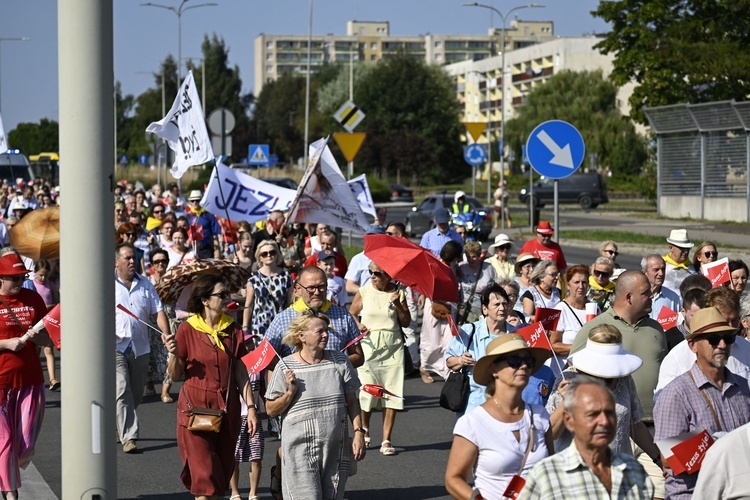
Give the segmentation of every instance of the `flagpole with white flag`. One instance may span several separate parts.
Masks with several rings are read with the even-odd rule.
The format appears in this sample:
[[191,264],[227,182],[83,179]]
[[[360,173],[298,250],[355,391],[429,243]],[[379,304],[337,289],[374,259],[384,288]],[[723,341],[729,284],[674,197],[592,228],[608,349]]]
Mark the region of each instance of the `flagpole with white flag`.
[[211,143],[206,127],[201,104],[191,70],[186,77],[181,86],[171,108],[165,117],[160,121],[151,123],[146,130],[166,140],[169,146],[175,153],[175,160],[170,171],[174,178],[180,179],[189,168],[196,165],[201,165],[215,159]]

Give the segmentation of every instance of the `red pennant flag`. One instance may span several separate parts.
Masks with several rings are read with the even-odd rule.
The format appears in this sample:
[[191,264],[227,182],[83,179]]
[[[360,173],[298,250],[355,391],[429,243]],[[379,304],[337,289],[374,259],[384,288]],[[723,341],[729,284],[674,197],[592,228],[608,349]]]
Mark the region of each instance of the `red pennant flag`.
[[268,340],[265,337],[256,348],[248,354],[241,358],[251,375],[257,375],[270,364],[273,359],[277,354],[274,348]]
[[[664,455],[664,446],[672,446],[668,449],[673,453],[669,456],[665,456],[667,463],[672,469],[675,475],[685,472],[692,474],[696,473],[700,468],[703,460],[707,451],[713,444],[714,440],[708,431],[704,430],[696,434],[685,434],[659,442],[658,444]],[[672,444],[677,440],[677,444]]]
[[728,258],[723,258],[714,262],[702,265],[702,272],[711,282],[713,287],[715,288],[731,281],[731,277],[728,265]]
[[447,314],[447,321],[448,321],[451,332],[454,337],[458,337],[459,333],[458,328],[451,314]]
[[382,385],[378,384],[364,384],[360,389],[380,399],[386,394],[400,399],[404,399],[402,397],[395,394],[385,389]]
[[50,338],[56,347],[59,351],[61,347],[60,324],[60,304],[58,304],[46,314],[42,320]]
[[232,312],[237,311],[241,309],[239,305],[236,301],[231,301],[227,304],[226,309],[228,312]]
[[662,306],[657,318],[658,323],[660,324],[665,331],[674,327],[677,325],[678,313],[672,310],[666,306]]
[[516,474],[514,474],[507,487],[503,495],[503,498],[517,499],[526,482],[524,478]]
[[561,313],[561,311],[554,309],[537,307],[535,313],[534,322],[541,322],[547,331],[553,331],[557,329],[557,327]]
[[351,341],[344,346],[340,351],[340,352],[344,352],[345,351],[350,347],[360,341],[367,335],[371,332],[367,329],[366,331],[362,333],[356,337]]
[[513,333],[523,336],[529,347],[539,347],[547,349],[551,349],[551,345],[542,322],[536,322],[514,331]]
[[204,234],[202,225],[191,225],[189,227],[190,239],[195,242],[204,240]]

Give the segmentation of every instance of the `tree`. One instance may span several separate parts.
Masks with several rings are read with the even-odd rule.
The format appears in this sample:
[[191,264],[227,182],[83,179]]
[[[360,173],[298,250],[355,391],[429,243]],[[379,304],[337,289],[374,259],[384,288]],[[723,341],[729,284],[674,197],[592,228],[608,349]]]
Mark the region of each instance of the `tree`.
[[614,68],[611,77],[615,84],[621,86],[631,81],[637,84],[630,101],[632,118],[642,123],[647,123],[641,106],[655,106],[689,102],[694,103],[733,99],[744,100],[750,93],[750,28],[749,3],[726,0],[663,0],[658,2],[639,0],[610,0],[600,2],[599,6],[592,14],[612,24],[612,30],[597,46],[603,54],[614,53]]
[[38,124],[34,123],[19,123],[8,135],[8,141],[9,147],[21,150],[24,154],[29,155],[37,154],[43,152],[59,152],[59,125],[56,121],[43,118]]
[[518,116],[506,124],[506,142],[515,152],[515,158],[521,158],[522,146],[526,144],[529,135],[537,125],[548,120],[557,119],[570,122],[581,132],[588,152],[597,152],[597,167],[609,167],[616,175],[627,176],[638,175],[647,157],[645,139],[638,135],[632,122],[620,113],[616,105],[617,89],[612,83],[604,79],[601,71],[589,72],[578,72],[564,71],[552,77],[543,85],[530,92],[524,104],[518,108]]

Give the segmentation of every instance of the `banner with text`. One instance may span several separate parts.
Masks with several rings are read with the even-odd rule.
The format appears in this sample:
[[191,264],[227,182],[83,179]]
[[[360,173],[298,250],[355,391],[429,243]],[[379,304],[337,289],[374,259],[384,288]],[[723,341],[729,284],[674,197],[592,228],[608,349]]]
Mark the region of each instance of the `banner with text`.
[[175,153],[175,161],[170,171],[174,178],[180,178],[192,166],[204,164],[214,159],[214,155],[210,139],[208,134],[200,100],[194,82],[192,71],[190,71],[179,89],[178,94],[170,110],[162,120],[150,124],[145,130],[167,140],[169,146]]

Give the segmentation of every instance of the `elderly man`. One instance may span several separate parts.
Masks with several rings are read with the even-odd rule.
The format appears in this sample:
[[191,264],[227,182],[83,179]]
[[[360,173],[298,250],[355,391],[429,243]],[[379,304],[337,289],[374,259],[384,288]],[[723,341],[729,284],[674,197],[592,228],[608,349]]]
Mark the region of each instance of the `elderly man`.
[[[656,425],[655,440],[659,441],[685,433],[706,430],[717,437],[750,422],[750,391],[747,380],[729,370],[727,365],[732,347],[737,337],[737,327],[728,323],[716,307],[707,307],[695,313],[691,322],[691,332],[686,339],[687,345],[697,358],[690,369],[670,382],[660,393],[654,409],[654,418]],[[679,500],[691,498],[699,474],[675,474],[668,468],[665,487],[667,498]]]
[[[515,331],[515,327],[506,322],[513,305],[510,301],[505,291],[499,284],[493,283],[482,292],[480,300],[483,318],[475,322],[463,325],[459,331],[459,336],[453,338],[445,354],[446,364],[449,369],[456,371],[466,368],[470,376],[470,391],[466,409],[457,415],[460,416],[486,401],[484,386],[478,384],[473,378],[473,368],[477,360],[486,354],[487,345],[498,336]],[[529,382],[522,394],[523,400],[530,404],[545,404],[554,380],[554,374],[549,367],[545,366],[530,377]]]
[[203,238],[197,242],[197,253],[199,258],[221,258],[221,247],[220,242],[221,228],[215,216],[201,207],[200,203],[202,195],[200,190],[192,190],[188,197],[190,204],[188,208],[188,219],[190,226],[199,226],[202,228]]
[[434,213],[434,219],[436,227],[426,232],[422,237],[419,245],[430,251],[434,255],[439,258],[442,247],[449,241],[456,241],[463,250],[464,242],[460,235],[453,230],[449,228],[450,214],[447,209],[437,209]]
[[645,256],[641,261],[642,270],[650,282],[653,296],[652,301],[652,309],[650,315],[651,318],[656,320],[663,306],[665,306],[671,310],[676,312],[680,311],[681,299],[676,291],[663,286],[665,280],[666,266],[664,259],[660,255],[651,253]]
[[589,291],[587,293],[589,300],[596,302],[602,312],[610,308],[614,301],[615,283],[609,279],[613,276],[614,268],[614,261],[606,257],[598,257],[591,267],[591,274],[589,277]]
[[694,245],[690,240],[686,229],[675,229],[670,232],[670,237],[665,239],[669,245],[669,252],[663,257],[666,265],[664,286],[678,292],[681,283],[689,275],[694,274],[689,257],[690,250]]
[[[116,418],[118,437],[126,454],[137,451],[136,441],[139,436],[139,427],[136,409],[142,398],[149,361],[150,348],[149,335],[153,335],[145,325],[119,309],[116,309]],[[115,297],[117,305],[122,305],[143,321],[148,321],[150,317],[155,316],[157,324],[162,333],[162,338],[168,336],[170,332],[168,320],[154,287],[147,278],[135,272],[135,247],[129,243],[122,243],[117,246],[115,254]]]
[[551,237],[554,233],[554,229],[550,225],[549,221],[540,221],[536,229],[536,238],[526,241],[519,251],[519,255],[523,253],[531,253],[540,260],[551,260],[555,262],[559,272],[563,274],[567,267],[567,263],[560,245],[552,241]]
[[624,499],[653,499],[654,487],[642,466],[630,455],[611,451],[608,446],[615,436],[617,422],[614,395],[601,381],[587,377],[575,377],[565,390],[563,419],[566,427],[574,436],[574,443],[562,452],[542,460],[532,468],[520,493],[518,500],[559,498],[568,499],[601,498]]
[[[343,253],[336,250],[337,242],[337,238],[336,233],[329,231],[325,231],[319,236],[319,240],[321,251],[328,251],[333,253],[336,258],[334,268],[334,274],[342,278],[345,278],[348,268],[346,258]],[[319,252],[307,258],[303,267],[314,266],[318,266],[317,256],[321,253]]]

